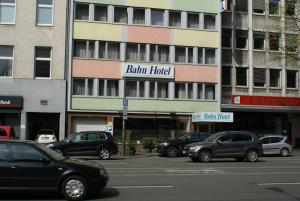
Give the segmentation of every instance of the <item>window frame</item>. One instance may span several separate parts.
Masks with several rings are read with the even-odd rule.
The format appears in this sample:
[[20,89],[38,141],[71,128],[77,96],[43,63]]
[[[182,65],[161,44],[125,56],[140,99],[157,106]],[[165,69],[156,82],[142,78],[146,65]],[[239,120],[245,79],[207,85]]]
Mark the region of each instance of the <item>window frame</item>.
[[[132,24],[135,25],[146,25],[146,9],[144,8],[134,7],[132,13]],[[139,10],[143,10],[144,12],[144,20],[143,18],[144,22],[145,23],[140,24],[142,23],[135,23],[135,9],[136,11]]]
[[[94,11],[93,16],[93,21],[96,22],[108,22],[108,20],[109,10],[107,5],[97,4],[95,4],[94,6],[93,13]],[[96,12],[96,7],[105,7],[106,9],[106,20],[105,21],[97,20],[95,18],[96,14],[95,16]]]
[[[52,2],[52,4],[51,5],[45,4],[39,4],[39,2],[38,2],[39,0],[37,0],[36,5],[36,26],[42,26],[49,27],[54,26],[54,10],[55,0],[51,0]],[[51,8],[51,12],[52,10],[51,15],[52,15],[51,18],[51,24],[48,24],[38,23],[38,12],[39,8]]]
[[[249,68],[247,67],[236,67],[235,70],[235,75],[236,73],[235,79],[235,83],[236,87],[241,88],[248,88],[249,86]],[[239,85],[237,82],[238,78],[237,80],[237,74],[238,76],[237,71],[239,69],[247,70],[246,71],[246,85]]]
[[[280,68],[270,68],[269,71],[269,88],[272,89],[281,89],[282,87],[282,69]],[[271,76],[272,78],[271,73],[271,71],[279,71],[279,76],[280,82],[279,80],[279,85],[278,87],[274,86],[271,86]]]
[[[174,10],[170,10],[168,14],[169,14],[168,25],[168,27],[175,28],[181,28],[182,26],[182,16],[181,18],[182,14],[181,11]],[[171,21],[169,20],[171,20],[170,15],[171,13],[175,13],[178,14],[179,12],[180,18],[180,22],[179,23],[180,25],[179,26],[175,26],[171,25]]]
[[14,62],[14,52],[15,54],[14,50],[15,52],[14,46],[10,45],[0,45],[0,47],[3,46],[1,47],[5,46],[8,47],[12,47],[12,57],[2,56],[0,56],[0,60],[10,60],[12,61],[11,70],[11,76],[1,76],[0,74],[0,79],[5,78],[13,78],[13,74]]
[[[53,53],[53,49],[52,47],[40,46],[35,46],[35,51],[34,68],[34,79],[52,79],[52,61]],[[40,77],[36,76],[37,68],[37,62],[35,61],[49,61],[50,64],[49,77]],[[50,58],[38,57],[37,56],[37,49],[40,48],[49,48],[50,50]]]
[[[260,68],[254,67],[253,70],[253,87],[256,88],[266,88],[267,84],[267,69],[265,68]],[[264,74],[264,81],[263,86],[257,86],[256,84],[257,82],[256,83],[257,76],[256,78],[257,74],[255,74],[255,71],[261,71],[259,70],[263,70]]]
[[[286,84],[286,89],[291,90],[298,90],[299,86],[299,80],[298,82],[299,76],[299,71],[295,69],[286,69]],[[295,84],[295,88],[289,87],[288,86],[288,80],[287,78],[289,77],[288,75],[288,71],[293,72],[295,72],[296,73],[295,78],[295,82],[296,80]]]
[[[150,26],[161,27],[165,27],[166,13],[164,9],[160,9],[152,8],[150,12]],[[163,15],[163,19],[162,24],[153,24],[153,20],[152,15],[153,14],[152,11],[162,11]]]
[[0,7],[4,6],[9,7],[14,7],[14,18],[13,22],[2,22],[0,17],[0,24],[7,25],[11,25],[16,24],[16,9],[17,3],[16,5],[16,0],[14,0],[14,3],[0,3]]
[[[205,30],[216,31],[217,29],[217,16],[214,14],[204,13],[203,18],[203,29]],[[213,29],[207,28],[205,28],[206,23],[204,22],[206,22],[205,18],[206,16],[210,16],[214,17],[214,28]],[[201,25],[201,22],[200,23]]]
[[[129,16],[128,7],[122,6],[114,6],[113,9],[113,23],[118,24],[128,24],[129,22]],[[119,22],[121,21],[117,22],[116,19],[116,9],[122,9],[126,10],[127,18],[126,22]]]

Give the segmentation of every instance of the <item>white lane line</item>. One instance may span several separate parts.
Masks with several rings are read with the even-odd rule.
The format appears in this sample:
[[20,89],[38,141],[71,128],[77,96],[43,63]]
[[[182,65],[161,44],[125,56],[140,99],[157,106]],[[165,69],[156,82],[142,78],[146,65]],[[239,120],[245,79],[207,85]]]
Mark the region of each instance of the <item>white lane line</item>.
[[111,186],[112,188],[123,189],[130,189],[145,188],[172,188],[175,186]]
[[300,183],[262,183],[257,185],[262,186],[268,186],[283,185],[300,185]]

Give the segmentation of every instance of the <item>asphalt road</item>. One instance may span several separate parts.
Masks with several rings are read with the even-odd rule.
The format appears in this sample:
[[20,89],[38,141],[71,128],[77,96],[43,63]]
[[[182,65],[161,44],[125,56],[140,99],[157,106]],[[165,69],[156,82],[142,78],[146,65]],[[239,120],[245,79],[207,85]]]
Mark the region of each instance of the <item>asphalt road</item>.
[[[188,158],[183,157],[177,158],[168,158],[156,156],[148,156],[132,158],[127,158],[115,157],[111,160],[107,161],[100,161],[93,158],[86,158],[95,162],[103,164],[108,171],[110,176],[110,180],[106,189],[95,198],[89,199],[95,201],[99,200],[112,201],[300,201],[300,154],[293,157],[284,158],[276,157],[267,157],[261,158],[259,162],[254,163],[242,162],[237,162],[231,159],[221,160],[216,160],[208,164],[191,162]],[[12,193],[0,196],[0,200],[63,200],[60,195],[48,194],[38,194],[34,193],[20,194],[16,195]]]

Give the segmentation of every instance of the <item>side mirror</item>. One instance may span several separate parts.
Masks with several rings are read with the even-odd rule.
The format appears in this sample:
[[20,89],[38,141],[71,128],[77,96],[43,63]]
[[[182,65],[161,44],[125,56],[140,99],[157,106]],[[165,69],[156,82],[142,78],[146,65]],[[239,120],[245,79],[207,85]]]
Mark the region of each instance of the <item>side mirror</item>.
[[217,144],[221,145],[222,144],[221,140],[217,140]]

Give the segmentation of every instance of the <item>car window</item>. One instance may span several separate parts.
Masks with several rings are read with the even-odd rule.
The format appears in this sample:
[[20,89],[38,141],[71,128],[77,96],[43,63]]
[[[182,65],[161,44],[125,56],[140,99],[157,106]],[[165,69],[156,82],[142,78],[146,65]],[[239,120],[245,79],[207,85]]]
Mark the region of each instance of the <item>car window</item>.
[[4,129],[0,128],[0,136],[7,136],[6,131]]
[[6,145],[4,144],[0,144],[0,162],[3,161],[7,161],[8,160],[7,155],[8,150]]
[[223,142],[232,142],[232,135],[227,135],[229,134],[225,135],[219,138],[220,141]]
[[243,134],[236,134],[232,135],[232,141],[235,142],[239,142],[244,141],[244,139]]
[[183,136],[179,138],[182,140],[189,140],[191,138],[191,134],[186,134]]
[[252,136],[247,134],[243,134],[244,141],[252,141],[253,140]]
[[29,145],[21,144],[12,144],[14,145],[10,145],[10,147],[12,155],[12,159],[15,161],[26,162],[37,161],[41,161],[45,156],[35,148]]
[[199,134],[199,139],[204,140],[208,138],[208,134]]
[[105,140],[106,139],[106,135],[103,133],[99,133],[99,139],[101,140]]
[[78,142],[86,140],[85,139],[84,135],[80,134],[76,134],[78,135],[74,135],[71,139],[70,141],[73,142]]
[[269,138],[267,136],[266,138],[262,138],[261,140],[262,144],[269,144]]
[[284,139],[280,137],[271,137],[270,139],[270,143],[277,143],[282,141]]
[[199,139],[199,138],[198,134],[191,134],[190,140],[191,138],[191,140],[195,140]]

